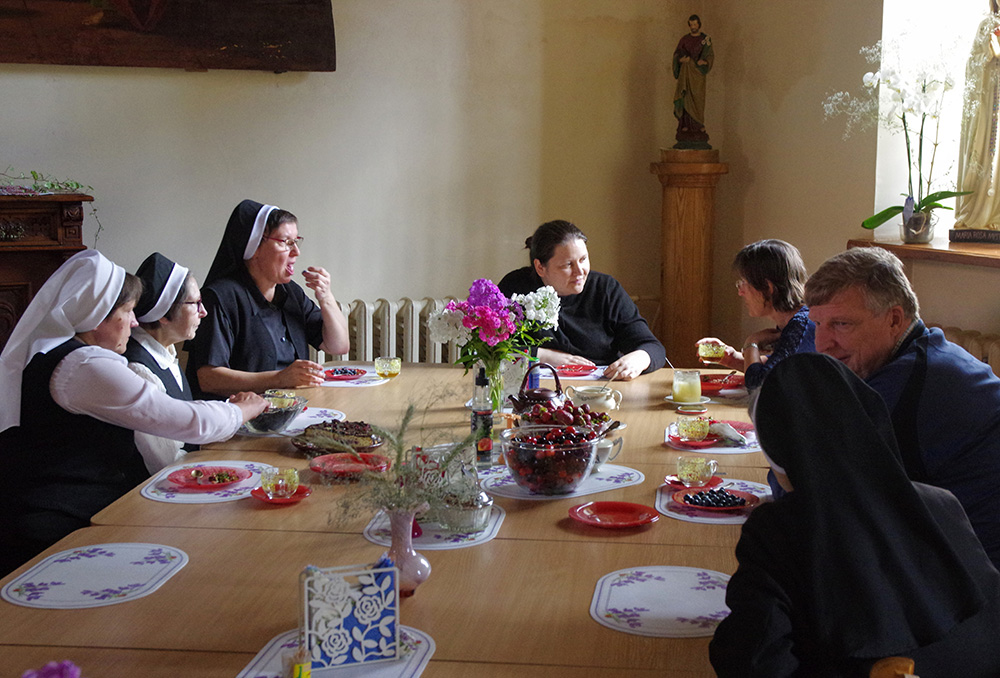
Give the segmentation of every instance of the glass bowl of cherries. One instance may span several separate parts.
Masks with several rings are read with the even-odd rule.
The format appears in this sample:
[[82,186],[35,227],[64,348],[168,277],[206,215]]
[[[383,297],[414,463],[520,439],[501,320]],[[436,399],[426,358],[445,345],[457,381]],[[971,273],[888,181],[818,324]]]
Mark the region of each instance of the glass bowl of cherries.
[[573,492],[588,476],[594,463],[598,442],[604,437],[587,426],[524,425],[504,430],[501,434],[501,442],[507,465],[516,484],[534,494],[553,495]]

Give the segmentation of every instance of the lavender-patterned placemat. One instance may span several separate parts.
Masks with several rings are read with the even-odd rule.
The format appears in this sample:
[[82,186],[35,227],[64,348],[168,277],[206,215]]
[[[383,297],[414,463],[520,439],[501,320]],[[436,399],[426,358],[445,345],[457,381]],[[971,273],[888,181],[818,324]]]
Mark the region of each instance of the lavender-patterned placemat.
[[[421,536],[413,539],[413,545],[416,550],[448,550],[469,547],[488,542],[496,536],[505,517],[505,512],[502,507],[494,505],[491,509],[491,515],[485,531],[469,533],[460,533],[445,529],[433,522],[417,522],[422,531]],[[363,533],[365,538],[378,545],[390,546],[391,538],[388,515],[380,511],[366,527]]]
[[533,494],[516,484],[506,466],[495,466],[480,472],[481,484],[484,490],[494,495],[518,499],[537,500],[554,500],[577,497],[640,484],[644,481],[645,477],[640,471],[626,467],[612,464],[604,464],[599,471],[590,475],[575,491],[566,494],[552,495]]
[[664,445],[680,451],[710,455],[731,454],[742,454],[762,451],[755,430],[748,430],[743,434],[746,440],[746,444],[741,444],[734,441],[722,441],[718,444],[707,447],[693,447],[672,441],[669,436],[677,436],[676,423],[671,423],[665,430]]
[[612,629],[636,635],[659,637],[712,637],[718,623],[730,613],[725,603],[726,586],[731,576],[710,570],[676,566],[650,566],[623,569],[605,575],[598,580],[590,609],[591,615],[597,622]]
[[[365,373],[353,379],[343,380],[327,380],[320,385],[324,387],[345,388],[350,388],[376,386],[388,383],[391,380],[377,376],[373,364],[358,364],[338,363],[334,367],[348,367],[365,370]],[[328,365],[325,369],[332,369]]]
[[[272,465],[257,462],[225,460],[227,461],[209,461],[171,466],[162,470],[145,484],[140,491],[141,496],[155,501],[191,504],[216,503],[239,500],[249,496],[252,489],[260,485],[260,471]],[[250,477],[242,481],[212,491],[183,488],[169,481],[166,476],[179,469],[194,468],[205,466],[222,466],[246,468],[253,473]]]
[[[403,656],[394,661],[357,665],[346,667],[314,669],[311,674],[313,678],[404,678],[415,678],[421,675],[434,652],[436,647],[432,638],[423,632],[408,626],[400,626],[400,633]],[[282,654],[298,647],[298,629],[280,634],[271,640],[235,678],[286,678],[282,666]]]
[[299,415],[295,417],[281,433],[255,433],[250,431],[244,426],[238,430],[238,435],[249,437],[286,437],[300,435],[307,426],[333,420],[346,420],[345,412],[330,408],[313,408],[307,406]]
[[35,608],[70,609],[106,606],[144,597],[157,589],[188,562],[188,554],[174,547],[144,543],[105,543],[65,551],[49,556],[4,586],[0,593],[0,597],[14,604]]
[[[656,494],[655,507],[658,512],[669,517],[687,522],[721,524],[743,524],[753,509],[740,509],[732,511],[709,511],[674,502],[671,497],[679,489],[672,485],[664,485],[659,487]],[[720,487],[750,493],[761,497],[762,502],[771,500],[771,492],[769,487],[764,484],[744,480],[735,479],[727,481]],[[690,489],[696,492],[697,488]]]

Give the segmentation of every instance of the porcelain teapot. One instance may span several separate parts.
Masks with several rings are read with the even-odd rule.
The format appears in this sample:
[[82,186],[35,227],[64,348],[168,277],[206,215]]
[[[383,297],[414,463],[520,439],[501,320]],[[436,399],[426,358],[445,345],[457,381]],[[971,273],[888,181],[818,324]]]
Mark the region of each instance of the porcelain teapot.
[[[512,395],[508,396],[515,413],[521,414],[529,410],[537,404],[556,409],[565,403],[566,397],[562,390],[560,381],[556,369],[547,363],[537,363],[528,369],[524,376],[518,395]],[[544,368],[550,370],[555,380],[556,387],[555,391],[545,388],[538,388],[526,389],[529,377],[533,370],[539,370]]]

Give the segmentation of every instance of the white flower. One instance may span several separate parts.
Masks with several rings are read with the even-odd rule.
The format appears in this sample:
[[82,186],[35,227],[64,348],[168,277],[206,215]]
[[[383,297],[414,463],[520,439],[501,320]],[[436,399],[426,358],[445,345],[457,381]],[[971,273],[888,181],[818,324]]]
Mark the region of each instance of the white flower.
[[438,312],[433,313],[429,319],[428,324],[431,340],[437,343],[446,343],[454,341],[464,345],[471,338],[472,332],[461,323],[464,315],[461,311],[444,309]]
[[514,294],[511,300],[523,307],[526,320],[537,323],[543,329],[556,329],[558,325],[558,316],[560,304],[559,297],[552,286],[544,286],[526,295]]
[[866,73],[863,77],[863,85],[868,88],[872,88],[878,86],[880,78],[880,74],[876,71],[877,72],[870,72]]

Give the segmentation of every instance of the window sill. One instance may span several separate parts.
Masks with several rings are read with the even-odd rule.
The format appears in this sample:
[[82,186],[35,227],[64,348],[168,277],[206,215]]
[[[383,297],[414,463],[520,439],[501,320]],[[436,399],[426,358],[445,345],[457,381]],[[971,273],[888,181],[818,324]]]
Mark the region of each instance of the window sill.
[[983,267],[1000,268],[1000,245],[991,243],[974,243],[934,242],[926,244],[905,244],[900,241],[879,241],[868,239],[850,239],[847,243],[847,248],[875,246],[888,250],[904,261],[930,261]]

